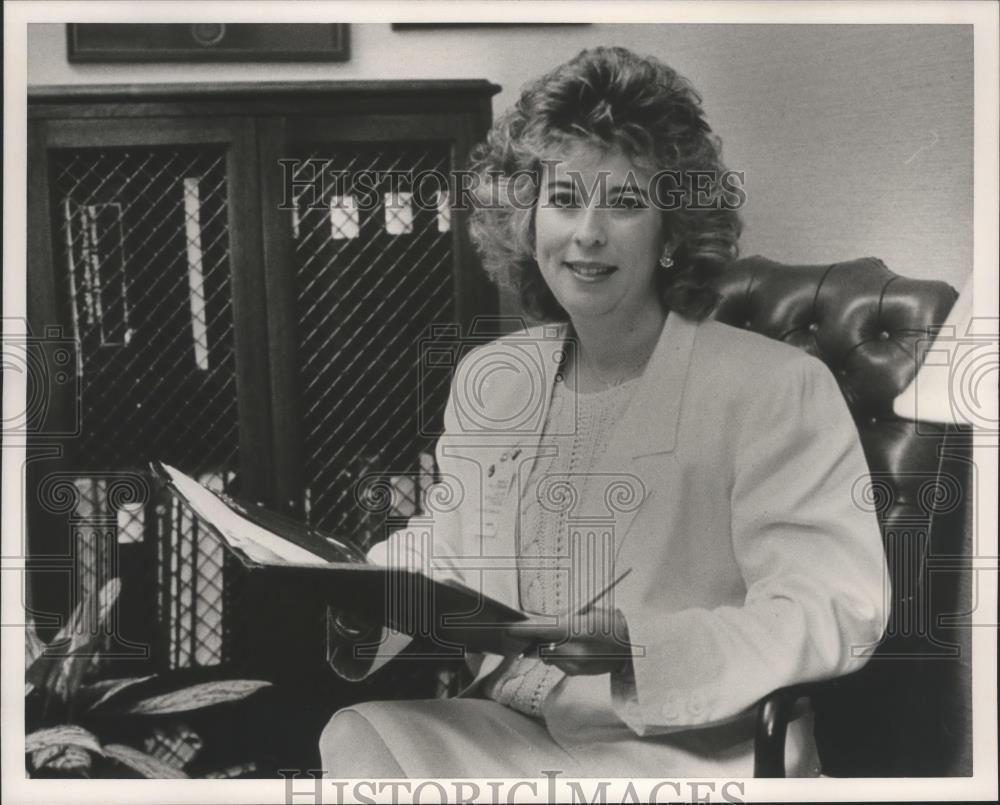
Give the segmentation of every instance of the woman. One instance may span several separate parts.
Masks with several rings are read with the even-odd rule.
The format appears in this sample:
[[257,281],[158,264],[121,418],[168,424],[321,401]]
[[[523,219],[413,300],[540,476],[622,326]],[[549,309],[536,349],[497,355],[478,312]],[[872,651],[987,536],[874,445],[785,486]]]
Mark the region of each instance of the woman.
[[[437,454],[443,484],[453,484],[457,504],[434,514],[432,529],[400,531],[371,552],[376,562],[428,564],[515,607],[557,619],[520,630],[539,646],[519,656],[471,656],[476,681],[466,696],[445,701],[365,703],[336,713],[320,741],[326,770],[334,776],[421,777],[540,776],[547,768],[578,776],[749,776],[752,768],[753,704],[776,687],[853,672],[882,633],[884,560],[875,517],[853,506],[850,489],[868,470],[838,386],[820,362],[794,348],[706,319],[716,300],[707,283],[735,255],[740,221],[726,198],[720,152],[691,86],[663,63],[615,47],[584,52],[524,90],[516,107],[496,123],[476,160],[488,199],[507,176],[505,203],[475,210],[472,230],[492,277],[515,287],[528,311],[555,324],[513,334],[472,352],[457,369]],[[808,712],[789,728],[790,774],[819,772]],[[336,660],[342,674],[359,676],[387,660],[404,640],[389,634],[373,667],[353,669],[347,649]],[[585,604],[619,577],[621,582],[590,608]]]

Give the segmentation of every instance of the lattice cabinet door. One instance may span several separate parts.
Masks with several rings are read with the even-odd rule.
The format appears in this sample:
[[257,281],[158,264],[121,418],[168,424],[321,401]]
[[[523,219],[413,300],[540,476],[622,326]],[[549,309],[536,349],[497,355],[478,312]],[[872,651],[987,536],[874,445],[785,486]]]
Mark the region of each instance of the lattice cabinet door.
[[290,257],[268,262],[270,315],[273,329],[289,334],[282,359],[275,361],[274,407],[285,436],[276,439],[276,456],[289,500],[313,525],[367,547],[386,536],[393,525],[422,510],[422,498],[434,476],[433,447],[440,430],[451,372],[427,363],[427,355],[440,355],[455,347],[475,316],[495,311],[495,298],[477,267],[465,234],[464,211],[455,207],[456,170],[466,167],[469,148],[484,132],[482,118],[458,113],[369,116],[317,116],[273,121],[263,134],[261,172],[267,229]]
[[[44,423],[30,439],[25,488],[30,561],[47,572],[31,574],[30,603],[40,624],[51,611],[65,613],[112,574],[124,578],[119,616],[131,642],[121,650],[157,668],[222,665],[277,675],[308,668],[325,677],[325,605],[303,602],[297,591],[257,588],[222,553],[187,510],[158,494],[147,470],[150,460],[165,460],[216,488],[296,515],[365,546],[385,535],[387,522],[416,513],[435,471],[432,458],[452,369],[424,364],[437,343],[455,344],[477,315],[496,313],[497,296],[479,270],[466,233],[464,211],[454,209],[449,181],[490,125],[489,97],[500,88],[483,81],[341,82],[40,88],[29,94],[29,321],[53,383],[44,396]],[[413,176],[437,176],[417,190]]]
[[35,119],[31,142],[33,252],[29,279],[35,295],[31,324],[53,328],[66,345],[68,382],[53,392],[64,396],[56,402],[66,426],[49,461],[36,461],[29,484],[37,489],[32,546],[34,557],[61,557],[74,580],[67,609],[115,575],[123,578],[119,614],[125,654],[162,668],[216,665],[230,658],[225,612],[231,572],[221,548],[175,500],[158,493],[147,468],[151,460],[166,460],[216,488],[260,498],[267,455],[267,410],[253,404],[267,384],[263,337],[253,323],[263,315],[260,250],[249,233],[257,231],[251,129],[242,118]]

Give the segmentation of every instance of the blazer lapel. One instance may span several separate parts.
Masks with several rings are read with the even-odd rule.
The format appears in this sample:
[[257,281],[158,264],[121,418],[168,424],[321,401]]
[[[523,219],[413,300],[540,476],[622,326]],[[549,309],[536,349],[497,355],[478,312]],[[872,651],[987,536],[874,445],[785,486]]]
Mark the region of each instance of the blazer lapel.
[[[485,588],[488,595],[516,607],[520,606],[517,581],[516,563],[520,507],[519,502],[525,499],[529,479],[537,459],[549,449],[541,442],[551,403],[552,389],[561,365],[567,330],[566,324],[550,325],[528,329],[524,334],[507,337],[504,345],[507,367],[517,366],[517,372],[506,372],[503,387],[497,389],[493,417],[498,425],[491,435],[497,442],[497,460],[492,469],[493,477],[498,477],[500,473],[510,473],[508,486],[497,516],[496,539],[489,551],[494,560],[506,557],[511,565],[511,572],[488,573]],[[486,466],[483,471],[490,474],[491,468]]]
[[632,459],[647,455],[671,452],[674,448],[684,386],[689,368],[697,324],[682,318],[675,313],[667,317],[661,336],[635,393],[621,420],[613,432],[611,443],[622,456]]
[[517,464],[518,472],[517,486],[520,500],[525,495],[530,476],[538,458],[550,451],[541,442],[551,405],[553,387],[560,370],[565,352],[568,328],[566,324],[544,326],[542,338],[538,340],[538,351],[541,357],[541,371],[533,380],[537,382],[541,390],[540,412],[536,428],[526,435],[519,445],[524,451],[520,456],[522,460]]
[[633,476],[625,481],[639,486],[637,501],[626,495],[621,496],[622,506],[616,513],[616,538],[618,553],[638,512],[647,505],[664,480],[665,464],[661,456],[671,453],[676,445],[678,424],[684,389],[690,365],[697,324],[672,312],[667,318],[659,340],[633,397],[610,437],[612,464],[626,469]]
[[[685,383],[690,365],[697,324],[671,313],[633,397],[610,437],[609,463],[631,476],[617,494],[608,494],[609,505],[614,506],[616,543],[618,553],[638,512],[644,508],[664,480],[665,463],[657,458],[674,451]],[[527,493],[528,482],[535,463],[547,449],[542,439],[551,401],[553,385],[560,368],[568,329],[567,325],[547,325],[511,339],[511,345],[536,359],[521,361],[523,369],[508,379],[496,409],[498,422],[514,422],[514,426],[505,431],[502,425],[496,431],[504,446],[513,474],[498,516],[497,538],[492,555],[510,557],[512,567],[516,567],[519,503]],[[488,594],[518,607],[519,603],[516,572],[489,573]],[[513,415],[519,411],[530,411],[530,418]],[[531,402],[531,409],[524,408],[526,401]]]

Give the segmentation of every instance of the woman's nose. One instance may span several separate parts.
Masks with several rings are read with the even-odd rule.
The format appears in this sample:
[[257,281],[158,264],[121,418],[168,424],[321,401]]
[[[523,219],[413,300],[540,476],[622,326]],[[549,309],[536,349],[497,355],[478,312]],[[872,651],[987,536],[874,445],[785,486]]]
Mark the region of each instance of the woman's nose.
[[583,247],[592,247],[606,244],[606,233],[600,212],[593,205],[581,211],[574,232],[573,239],[576,244]]

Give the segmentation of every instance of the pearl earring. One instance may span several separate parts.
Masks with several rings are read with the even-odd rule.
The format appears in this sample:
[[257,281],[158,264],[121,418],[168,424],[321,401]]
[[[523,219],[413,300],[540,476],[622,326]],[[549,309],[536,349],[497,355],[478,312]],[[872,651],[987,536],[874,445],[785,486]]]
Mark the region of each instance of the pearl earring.
[[664,252],[662,256],[659,259],[659,264],[663,269],[667,270],[671,269],[674,265],[674,260],[669,252]]

